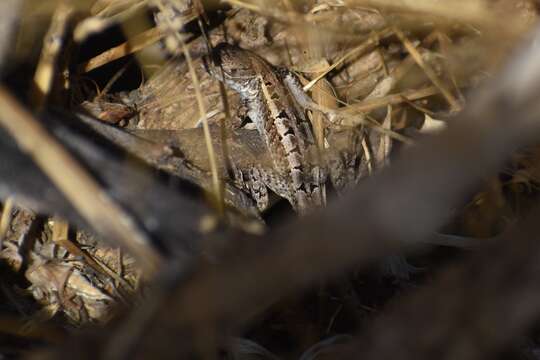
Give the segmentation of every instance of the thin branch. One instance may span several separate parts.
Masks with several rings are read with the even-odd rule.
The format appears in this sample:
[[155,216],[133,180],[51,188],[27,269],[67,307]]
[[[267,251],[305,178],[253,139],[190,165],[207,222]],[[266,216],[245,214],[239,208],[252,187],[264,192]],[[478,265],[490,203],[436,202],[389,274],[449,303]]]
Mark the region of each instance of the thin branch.
[[160,32],[158,28],[151,28],[136,36],[135,36],[128,41],[110,49],[96,56],[83,64],[79,65],[79,71],[84,72],[88,72],[128,55],[141,50],[153,44],[162,39],[165,35]]
[[373,47],[379,44],[380,40],[388,37],[392,35],[393,31],[390,29],[385,29],[369,37],[367,40],[357,47],[352,49],[338,60],[328,67],[306,85],[303,87],[304,91],[308,91],[319,81],[323,78],[331,71],[342,64],[347,60],[354,56],[358,56],[364,53]]
[[[194,68],[190,53],[183,37],[179,33],[175,32],[174,35],[180,43],[182,48],[182,52],[185,58],[195,91],[197,103],[199,110],[199,114],[202,119],[203,128],[205,137],[205,141],[207,149],[213,185],[213,191],[218,209],[221,214],[224,210],[223,193],[220,180],[218,174],[218,169],[215,152],[212,143],[207,117],[207,113],[200,88],[200,83]],[[165,13],[164,7],[161,1],[158,1],[157,4],[161,11]],[[170,19],[166,16],[165,19],[173,30],[174,28]]]
[[438,88],[441,93],[445,98],[451,107],[453,111],[459,111],[463,108],[459,102],[452,93],[447,87],[439,78],[433,69],[428,63],[423,60],[422,56],[402,31],[395,27],[393,29],[395,33],[403,44],[411,56],[415,61],[421,68],[433,84]]

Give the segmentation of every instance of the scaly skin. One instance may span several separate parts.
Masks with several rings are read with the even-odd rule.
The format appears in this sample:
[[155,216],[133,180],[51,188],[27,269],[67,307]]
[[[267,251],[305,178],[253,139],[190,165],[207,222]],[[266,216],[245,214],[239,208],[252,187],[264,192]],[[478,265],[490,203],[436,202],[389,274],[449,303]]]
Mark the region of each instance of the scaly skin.
[[259,169],[258,172],[266,185],[280,196],[286,198],[297,212],[304,214],[323,205],[323,194],[322,196],[324,177],[319,161],[311,124],[304,114],[302,105],[296,100],[298,96],[289,88],[290,84],[299,81],[293,74],[285,70],[276,68],[254,53],[223,43],[215,47],[210,57],[205,58],[205,64],[210,74],[238,93],[248,108],[248,115],[255,125],[259,133],[264,140],[272,160],[275,174]]

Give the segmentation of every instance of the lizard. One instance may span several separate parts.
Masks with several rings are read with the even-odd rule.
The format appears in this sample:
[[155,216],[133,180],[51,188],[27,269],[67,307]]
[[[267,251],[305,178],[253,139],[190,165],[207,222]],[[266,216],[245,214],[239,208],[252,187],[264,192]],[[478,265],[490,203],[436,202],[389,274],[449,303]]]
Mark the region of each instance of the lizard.
[[[319,156],[310,122],[305,113],[305,109],[317,109],[316,105],[303,91],[299,80],[295,74],[286,69],[275,67],[253,52],[225,43],[221,43],[214,47],[210,54],[202,59],[205,67],[211,75],[239,94],[243,103],[247,109],[247,113],[267,147],[275,171],[266,171],[263,167],[253,169],[250,174],[260,177],[265,185],[278,195],[288,200],[294,209],[302,215],[323,206],[325,195],[323,186],[326,180],[325,170]],[[260,194],[260,198],[256,200],[259,208],[265,207],[268,195],[257,185],[252,185],[252,194]]]

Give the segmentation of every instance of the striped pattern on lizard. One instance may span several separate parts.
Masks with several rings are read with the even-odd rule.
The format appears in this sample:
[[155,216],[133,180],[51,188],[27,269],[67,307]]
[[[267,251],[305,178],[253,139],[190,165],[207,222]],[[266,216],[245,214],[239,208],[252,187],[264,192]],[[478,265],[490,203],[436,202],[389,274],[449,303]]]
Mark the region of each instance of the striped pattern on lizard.
[[[210,74],[238,93],[248,110],[248,115],[265,143],[273,164],[274,171],[265,171],[262,167],[256,171],[262,178],[264,184],[278,195],[288,200],[294,209],[301,214],[305,214],[323,205],[325,174],[318,155],[311,124],[305,114],[306,105],[310,103],[309,97],[303,92],[295,75],[285,69],[276,68],[255,53],[222,42],[214,48],[211,55],[204,59],[205,65]],[[256,199],[260,208],[264,205],[260,200]]]

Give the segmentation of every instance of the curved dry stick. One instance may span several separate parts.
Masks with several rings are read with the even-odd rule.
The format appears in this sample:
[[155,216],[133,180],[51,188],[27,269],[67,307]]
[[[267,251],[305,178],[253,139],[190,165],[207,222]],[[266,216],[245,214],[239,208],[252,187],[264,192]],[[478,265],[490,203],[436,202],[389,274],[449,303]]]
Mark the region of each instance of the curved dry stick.
[[201,265],[189,280],[180,286],[155,322],[168,331],[162,335],[157,325],[149,333],[164,337],[175,335],[170,326],[179,330],[195,328],[201,324],[231,326],[244,324],[278,298],[355,266],[359,266],[417,243],[437,230],[448,218],[452,209],[463,201],[468,193],[487,175],[495,172],[516,149],[529,143],[540,135],[540,124],[534,120],[540,117],[540,109],[534,107],[538,90],[535,86],[540,78],[540,68],[535,58],[540,55],[532,49],[521,54],[498,79],[472,99],[472,106],[440,136],[427,139],[409,150],[389,168],[367,181],[346,199],[332,205],[324,212],[282,227],[264,238],[255,249],[234,251],[235,256],[214,266]]

